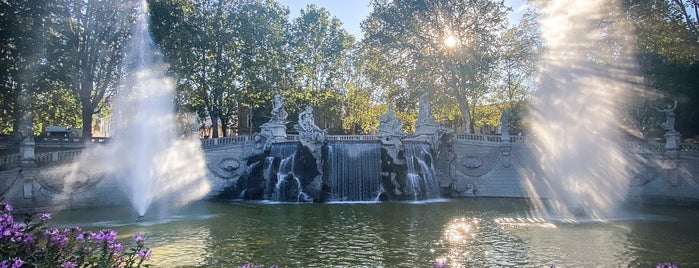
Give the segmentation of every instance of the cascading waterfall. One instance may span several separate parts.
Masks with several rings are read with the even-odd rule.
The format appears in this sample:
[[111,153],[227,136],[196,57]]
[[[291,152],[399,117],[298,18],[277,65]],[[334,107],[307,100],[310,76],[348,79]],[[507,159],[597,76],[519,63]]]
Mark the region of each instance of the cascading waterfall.
[[271,146],[269,155],[265,160],[265,199],[273,201],[288,202],[309,201],[307,196],[303,192],[301,182],[293,171],[295,158],[296,153],[298,149],[298,142],[292,142],[290,143],[276,143]]
[[414,142],[404,142],[405,154],[407,165],[407,187],[406,191],[412,192],[414,199],[431,199],[438,198],[440,195],[439,188],[434,167],[430,146],[426,143]]
[[623,201],[627,193],[629,176],[629,164],[621,148],[620,126],[623,121],[619,107],[623,106],[623,98],[630,90],[634,67],[630,46],[632,37],[624,27],[620,10],[620,1],[597,0],[571,1],[548,1],[544,9],[544,16],[541,25],[546,47],[538,77],[539,89],[534,96],[531,114],[532,135],[534,139],[533,150],[537,156],[542,174],[525,182],[524,186],[535,201],[541,196],[549,200],[538,204],[540,212],[563,219],[581,218],[604,219],[614,215],[618,205]]
[[328,144],[328,183],[330,187],[331,195],[331,201],[371,201],[375,200],[380,189],[380,171],[381,151],[379,142],[356,142],[358,141],[347,142],[337,141]]
[[155,55],[155,47],[148,30],[149,19],[147,2],[143,1],[139,9],[140,14],[133,32],[133,38],[126,62],[132,74],[122,84],[117,95],[116,110],[114,116],[116,129],[114,138],[105,150],[103,165],[113,172],[123,187],[134,208],[141,217],[145,214],[152,202],[161,199],[168,199],[168,203],[174,202],[183,204],[203,197],[210,191],[210,185],[205,176],[205,162],[199,141],[195,137],[191,139],[178,139],[175,134],[176,124],[172,100],[174,89],[173,81],[165,75],[165,65]]

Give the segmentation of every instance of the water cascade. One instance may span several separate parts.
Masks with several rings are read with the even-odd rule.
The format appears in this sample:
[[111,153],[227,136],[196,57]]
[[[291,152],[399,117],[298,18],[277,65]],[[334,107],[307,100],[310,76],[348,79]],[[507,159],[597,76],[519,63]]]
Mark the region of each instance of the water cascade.
[[426,143],[418,142],[406,142],[403,143],[405,150],[405,156],[407,164],[407,176],[406,189],[407,193],[412,193],[412,195],[415,200],[422,199],[431,199],[438,198],[440,194],[438,183],[436,178],[432,155],[430,146]]
[[328,143],[328,182],[331,194],[330,201],[371,201],[375,200],[380,189],[380,171],[381,151],[379,142],[361,142],[355,141],[349,142],[337,141]]
[[634,64],[630,52],[630,35],[622,26],[619,1],[593,0],[589,1],[549,1],[546,5],[541,26],[546,47],[538,78],[539,89],[534,96],[531,114],[532,135],[535,139],[533,150],[540,164],[541,176],[527,180],[524,185],[531,197],[545,197],[549,201],[538,203],[538,211],[553,217],[568,219],[579,218],[602,219],[614,216],[618,204],[623,201],[627,192],[629,176],[629,164],[620,146],[620,129],[622,100],[629,90]]
[[269,155],[265,159],[264,175],[265,185],[266,185],[264,199],[267,200],[283,202],[299,202],[310,201],[303,191],[302,184],[298,174],[295,173],[295,161],[297,156],[299,143],[295,142],[287,142],[285,143],[276,143],[271,146]]
[[169,203],[184,203],[201,198],[209,192],[210,186],[205,177],[205,161],[199,142],[195,137],[191,139],[178,139],[175,133],[176,126],[173,100],[174,85],[172,79],[165,75],[165,65],[155,55],[155,47],[148,30],[148,6],[144,0],[139,9],[138,19],[134,29],[131,47],[126,60],[127,66],[132,75],[124,80],[119,90],[114,118],[116,122],[114,139],[105,150],[104,165],[108,167],[122,185],[135,210],[141,216],[145,214],[152,202],[161,199],[167,199]]

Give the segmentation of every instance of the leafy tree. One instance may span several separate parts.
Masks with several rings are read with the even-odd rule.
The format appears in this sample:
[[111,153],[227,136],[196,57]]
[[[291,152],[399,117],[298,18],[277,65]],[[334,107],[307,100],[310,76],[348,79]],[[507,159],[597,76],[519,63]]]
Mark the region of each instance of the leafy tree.
[[103,0],[62,0],[61,9],[57,11],[57,23],[53,26],[58,40],[54,41],[59,45],[54,48],[61,54],[54,64],[62,67],[64,77],[63,82],[66,88],[70,88],[78,98],[81,107],[83,136],[91,137],[93,117],[105,104],[106,97],[115,94],[123,73],[122,65],[126,50],[126,46],[131,36],[131,30],[139,7],[134,4],[126,4]]
[[237,14],[238,37],[240,41],[240,73],[236,76],[239,94],[235,101],[240,103],[242,107],[249,109],[253,117],[253,126],[258,126],[268,120],[269,111],[271,111],[274,92],[278,91],[283,95],[289,95],[288,89],[292,88],[290,69],[290,59],[287,36],[289,27],[288,17],[289,11],[274,1],[255,1],[241,6]]
[[334,17],[325,8],[318,8],[314,5],[310,5],[301,11],[300,16],[293,20],[289,35],[289,44],[292,61],[292,77],[296,84],[297,92],[291,96],[290,105],[292,111],[300,111],[306,104],[314,107],[316,116],[320,115],[324,116],[318,121],[325,124],[320,127],[335,127],[333,120],[341,117],[342,98],[340,94],[346,92],[346,84],[349,80],[346,74],[350,64],[347,60],[350,56],[355,40],[347,31],[343,29],[340,20]]
[[[0,1],[0,67],[3,71],[0,77],[0,132],[19,132],[20,120],[30,120],[35,101],[35,94],[40,93],[42,85],[46,84],[48,64],[47,53],[48,24],[44,18],[50,17],[53,6],[40,1]],[[31,120],[27,122],[31,127]],[[33,132],[38,133],[36,127]]]
[[[405,99],[397,102],[409,103],[423,93],[431,93],[434,106],[456,104],[460,112],[466,132],[470,132],[473,126],[472,109],[494,87],[490,83],[495,75],[495,64],[499,57],[499,40],[507,25],[506,17],[508,10],[502,3],[488,0],[457,1],[417,0],[396,0],[391,2],[381,1],[373,1],[374,10],[363,24],[365,35],[364,45],[371,47],[364,50],[384,57],[375,57],[375,61],[385,61],[390,67],[383,74],[372,78],[381,77],[389,81],[374,81],[388,90],[384,93],[387,99]],[[454,98],[452,102],[434,102],[447,96]]]
[[696,16],[691,16],[689,7],[696,7],[696,1],[681,2],[672,0],[664,1],[624,1],[627,20],[632,23],[636,37],[636,57],[638,64],[638,70],[643,79],[639,84],[639,88],[648,90],[639,91],[632,97],[633,101],[626,111],[626,120],[646,138],[661,138],[664,132],[659,123],[665,120],[664,116],[656,111],[653,107],[660,107],[673,102],[675,100],[679,101],[676,128],[686,137],[699,136],[699,111],[694,109],[699,101],[699,91],[696,90],[699,83],[699,45],[697,41],[699,37],[696,31]]
[[352,83],[348,83],[347,86],[348,90],[345,96],[343,105],[344,109],[344,113],[342,122],[343,126],[343,129],[348,130],[352,134],[375,133],[378,131],[378,126],[379,124],[378,117],[387,111],[387,105],[383,104],[376,104],[371,97],[371,92],[365,88],[361,88]]
[[[288,84],[286,46],[286,36],[288,11],[273,1],[237,1],[209,0],[192,2],[179,0],[152,1],[152,20],[154,40],[164,48],[166,57],[171,64],[171,72],[177,77],[178,99],[181,107],[198,112],[200,118],[211,117],[213,125],[213,137],[219,137],[218,126],[220,120],[223,135],[227,135],[227,129],[239,109],[244,108],[239,104],[246,104],[252,111],[268,103],[271,99],[276,88],[282,88]],[[256,118],[264,119],[261,115]]]

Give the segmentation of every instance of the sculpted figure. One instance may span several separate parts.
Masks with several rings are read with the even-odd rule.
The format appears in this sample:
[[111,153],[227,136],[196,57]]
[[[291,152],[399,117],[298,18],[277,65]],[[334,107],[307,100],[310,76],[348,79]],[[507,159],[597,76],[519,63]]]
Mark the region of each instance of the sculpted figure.
[[431,105],[429,101],[425,98],[427,94],[424,94],[419,97],[419,104],[418,121],[421,122],[427,123],[431,123],[435,120],[433,119],[432,118],[431,109]]
[[304,111],[299,114],[299,124],[304,131],[311,132],[323,132],[323,130],[318,127],[314,122],[313,113],[313,109],[311,106],[307,106]]
[[402,127],[402,123],[401,119],[395,116],[393,109],[393,105],[390,103],[387,112],[379,117],[380,124],[379,125],[379,133],[385,135],[391,135],[402,136],[403,132]]
[[675,115],[674,110],[676,109],[677,105],[677,100],[676,102],[675,100],[673,108],[669,103],[664,109],[655,108],[657,111],[665,113],[666,117],[666,121],[660,125],[665,129],[665,130],[670,131],[674,130],[675,119]]
[[282,97],[279,93],[280,92],[276,92],[274,96],[274,102],[272,112],[272,120],[277,121],[285,121],[288,115],[284,108],[284,103]]

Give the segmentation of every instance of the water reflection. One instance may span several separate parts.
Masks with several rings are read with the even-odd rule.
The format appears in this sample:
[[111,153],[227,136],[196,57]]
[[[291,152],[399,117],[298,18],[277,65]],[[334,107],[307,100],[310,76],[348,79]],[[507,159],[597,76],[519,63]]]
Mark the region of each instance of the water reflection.
[[148,242],[153,249],[153,264],[157,267],[237,267],[244,263],[298,267],[432,267],[440,263],[447,267],[548,267],[554,263],[559,267],[651,267],[660,262],[678,263],[682,267],[699,267],[699,257],[695,252],[699,245],[699,230],[694,226],[699,220],[699,210],[684,208],[646,208],[634,210],[630,213],[633,217],[605,222],[553,222],[527,215],[528,202],[516,199],[466,199],[432,203],[286,204],[202,202],[167,213],[150,215],[147,222],[127,221],[133,216],[128,208],[122,213],[112,209],[67,211],[54,215],[58,223],[65,225],[77,224],[96,229],[104,227],[116,228],[126,241],[136,232],[146,233]]

